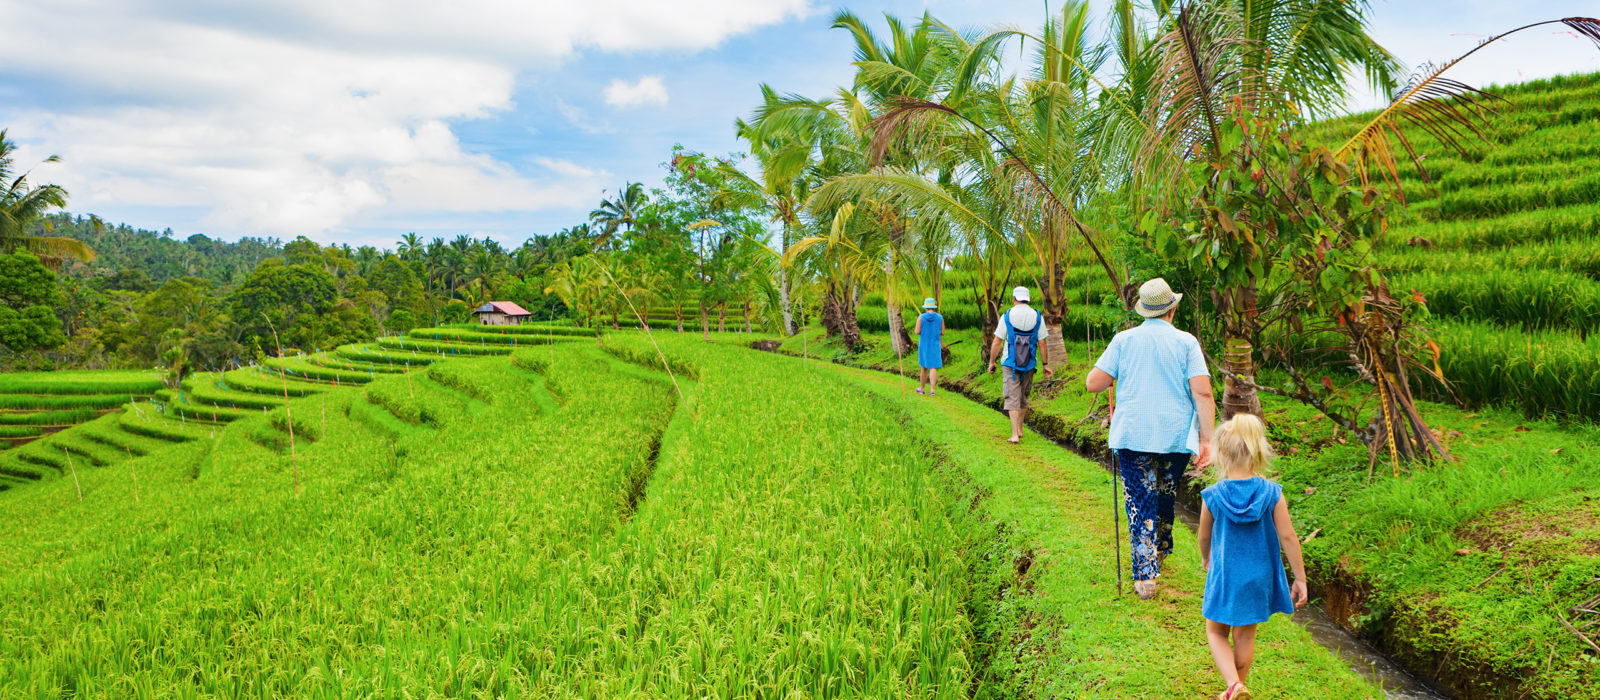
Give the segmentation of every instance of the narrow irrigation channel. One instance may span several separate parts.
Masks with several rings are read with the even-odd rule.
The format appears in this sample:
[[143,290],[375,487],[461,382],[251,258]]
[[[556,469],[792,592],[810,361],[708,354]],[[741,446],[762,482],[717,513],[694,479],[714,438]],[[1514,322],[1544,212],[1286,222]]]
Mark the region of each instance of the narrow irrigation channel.
[[[1382,687],[1390,700],[1444,700],[1450,697],[1429,685],[1383,653],[1359,638],[1330,618],[1318,604],[1307,604],[1290,618],[1306,631],[1316,643],[1331,651],[1354,672]],[[1121,479],[1111,457],[1104,450],[1094,451],[1068,441],[1055,439],[1035,430],[1036,435],[1081,457],[1101,465],[1115,478]],[[1191,534],[1195,533],[1198,523],[1198,514],[1187,501],[1197,501],[1197,491],[1192,491],[1179,499],[1178,517],[1188,527]],[[946,385],[946,394],[958,394],[967,400],[1000,411],[991,403],[969,394],[959,385]],[[787,354],[768,344],[751,344],[754,349]],[[870,367],[855,367],[859,369],[878,369]]]

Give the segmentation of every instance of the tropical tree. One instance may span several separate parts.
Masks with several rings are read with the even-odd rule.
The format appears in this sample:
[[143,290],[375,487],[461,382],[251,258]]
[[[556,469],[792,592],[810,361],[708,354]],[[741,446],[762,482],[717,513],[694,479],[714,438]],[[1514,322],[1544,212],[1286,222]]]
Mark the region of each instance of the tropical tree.
[[[778,255],[782,257],[793,243],[800,221],[800,208],[814,185],[811,169],[814,163],[815,144],[805,138],[803,134],[759,129],[741,119],[736,121],[736,135],[748,141],[758,167],[758,176],[752,177],[728,162],[719,164],[728,180],[736,186],[725,189],[724,195],[733,199],[735,205],[765,208],[780,228]],[[776,271],[778,292],[784,333],[792,336],[797,332],[790,300],[791,290],[786,267],[779,265]],[[763,108],[775,107],[781,99],[770,86],[762,85]]]
[[597,248],[609,247],[611,239],[621,229],[625,234],[631,231],[642,209],[648,202],[648,196],[645,192],[642,184],[635,182],[627,182],[613,199],[602,199],[598,208],[590,212],[590,220],[603,229]]
[[[0,254],[25,250],[34,254],[48,267],[58,270],[68,258],[86,261],[94,260],[94,252],[87,244],[72,238],[35,235],[30,232],[35,224],[43,219],[51,210],[65,208],[67,196],[66,190],[54,184],[32,185],[28,180],[29,172],[15,172],[15,143],[8,139],[6,130],[0,130],[0,233]],[[59,158],[52,155],[42,162],[47,163],[58,162]]]

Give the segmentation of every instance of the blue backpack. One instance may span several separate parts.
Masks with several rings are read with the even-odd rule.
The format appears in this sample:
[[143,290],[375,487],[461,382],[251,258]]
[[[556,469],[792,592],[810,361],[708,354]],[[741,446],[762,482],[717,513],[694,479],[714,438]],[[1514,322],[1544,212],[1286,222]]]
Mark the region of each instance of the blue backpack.
[[1035,351],[1040,328],[1042,327],[1042,314],[1038,314],[1033,328],[1028,331],[1019,331],[1011,323],[1009,309],[1002,316],[1007,332],[1007,343],[1011,353],[1003,364],[1018,372],[1033,371],[1036,367],[1037,359]]

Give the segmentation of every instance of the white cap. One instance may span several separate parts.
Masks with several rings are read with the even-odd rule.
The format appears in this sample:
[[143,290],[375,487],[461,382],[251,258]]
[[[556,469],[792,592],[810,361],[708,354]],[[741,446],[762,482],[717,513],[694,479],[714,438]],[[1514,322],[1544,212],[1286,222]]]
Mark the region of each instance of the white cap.
[[1016,286],[1013,291],[1013,297],[1015,301],[1024,302],[1030,302],[1030,296],[1028,288],[1024,286]]

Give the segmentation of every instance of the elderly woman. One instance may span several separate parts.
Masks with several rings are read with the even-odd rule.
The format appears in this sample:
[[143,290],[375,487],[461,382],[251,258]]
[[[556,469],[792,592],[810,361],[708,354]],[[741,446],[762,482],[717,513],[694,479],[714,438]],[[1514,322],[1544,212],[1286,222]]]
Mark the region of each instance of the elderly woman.
[[937,374],[942,365],[942,334],[944,327],[944,319],[937,311],[937,301],[930,296],[923,303],[924,312],[916,319],[915,332],[918,336],[919,387],[916,389],[919,394],[935,395],[937,390]]
[[1182,295],[1174,293],[1164,279],[1155,278],[1142,285],[1135,311],[1146,319],[1142,325],[1120,332],[1114,337],[1085,380],[1088,391],[1098,393],[1116,385],[1116,407],[1111,420],[1108,446],[1116,453],[1124,485],[1135,590],[1143,600],[1153,597],[1163,561],[1172,550],[1172,528],[1176,491],[1192,455],[1201,468],[1210,462],[1215,407],[1208,369],[1197,339],[1171,325]]

